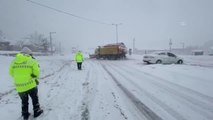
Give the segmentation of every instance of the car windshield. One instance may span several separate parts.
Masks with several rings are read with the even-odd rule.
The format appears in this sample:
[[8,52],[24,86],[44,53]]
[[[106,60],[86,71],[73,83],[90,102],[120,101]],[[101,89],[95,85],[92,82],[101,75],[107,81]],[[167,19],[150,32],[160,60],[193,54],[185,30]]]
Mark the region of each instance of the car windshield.
[[166,55],[166,53],[164,52],[154,52],[151,54],[160,55]]

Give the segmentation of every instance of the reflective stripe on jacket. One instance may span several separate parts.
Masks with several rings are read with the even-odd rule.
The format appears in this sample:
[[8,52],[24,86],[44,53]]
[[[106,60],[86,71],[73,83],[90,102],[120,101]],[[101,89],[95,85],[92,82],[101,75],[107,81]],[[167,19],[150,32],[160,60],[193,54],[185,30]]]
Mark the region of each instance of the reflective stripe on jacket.
[[[38,78],[40,75],[40,69],[38,63],[35,59],[32,59],[32,57],[23,55],[24,54],[18,54],[17,53],[16,58],[11,64],[10,69],[10,74],[13,78],[15,83],[17,92],[24,92],[29,90],[37,86],[35,80],[33,79],[38,79]],[[36,76],[36,78],[32,78],[32,74]]]

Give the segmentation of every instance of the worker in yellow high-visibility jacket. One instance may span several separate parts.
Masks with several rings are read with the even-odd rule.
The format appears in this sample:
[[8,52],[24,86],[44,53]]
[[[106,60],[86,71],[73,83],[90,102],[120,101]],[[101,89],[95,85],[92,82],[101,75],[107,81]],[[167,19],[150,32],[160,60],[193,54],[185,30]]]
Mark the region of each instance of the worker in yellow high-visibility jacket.
[[10,75],[13,77],[16,88],[16,90],[18,93],[22,101],[22,115],[25,120],[27,120],[28,119],[30,114],[28,110],[28,102],[29,96],[31,97],[33,106],[34,113],[34,117],[38,117],[43,111],[40,107],[38,96],[38,92],[37,85],[39,84],[38,79],[40,75],[40,68],[38,63],[37,60],[33,59],[31,55],[32,53],[32,52],[29,48],[25,47],[24,47],[21,52],[17,54],[15,59],[12,62],[10,66]]
[[84,57],[81,51],[78,51],[75,56],[75,62],[76,60],[78,70],[81,70],[83,68],[81,67],[84,60]]

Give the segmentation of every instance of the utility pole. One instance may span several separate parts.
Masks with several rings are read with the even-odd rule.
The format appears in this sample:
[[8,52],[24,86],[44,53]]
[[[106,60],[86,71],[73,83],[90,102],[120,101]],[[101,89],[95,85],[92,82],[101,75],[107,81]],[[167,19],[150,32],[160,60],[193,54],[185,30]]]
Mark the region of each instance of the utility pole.
[[50,36],[50,45],[51,51],[51,55],[53,55],[53,49],[52,40],[52,36],[50,35],[57,33],[55,32],[49,32]]
[[120,24],[111,24],[114,25],[116,28],[116,45],[118,42],[118,25],[122,25],[122,23],[118,23]]
[[169,41],[170,40],[169,44],[170,48],[169,51],[171,52],[172,47],[171,49],[172,43],[172,39],[170,37]]
[[61,55],[61,42],[59,42],[59,52]]
[[133,38],[133,53],[135,53],[135,38]]

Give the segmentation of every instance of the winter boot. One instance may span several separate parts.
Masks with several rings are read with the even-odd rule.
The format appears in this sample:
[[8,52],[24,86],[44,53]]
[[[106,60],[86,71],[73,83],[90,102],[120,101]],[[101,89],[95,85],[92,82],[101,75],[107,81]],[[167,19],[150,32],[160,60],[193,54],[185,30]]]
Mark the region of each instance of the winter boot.
[[23,116],[23,120],[28,120],[30,115],[30,113],[25,113],[21,116]]
[[34,111],[34,118],[38,117],[39,116],[43,113],[43,110],[41,109],[36,109],[38,110]]

